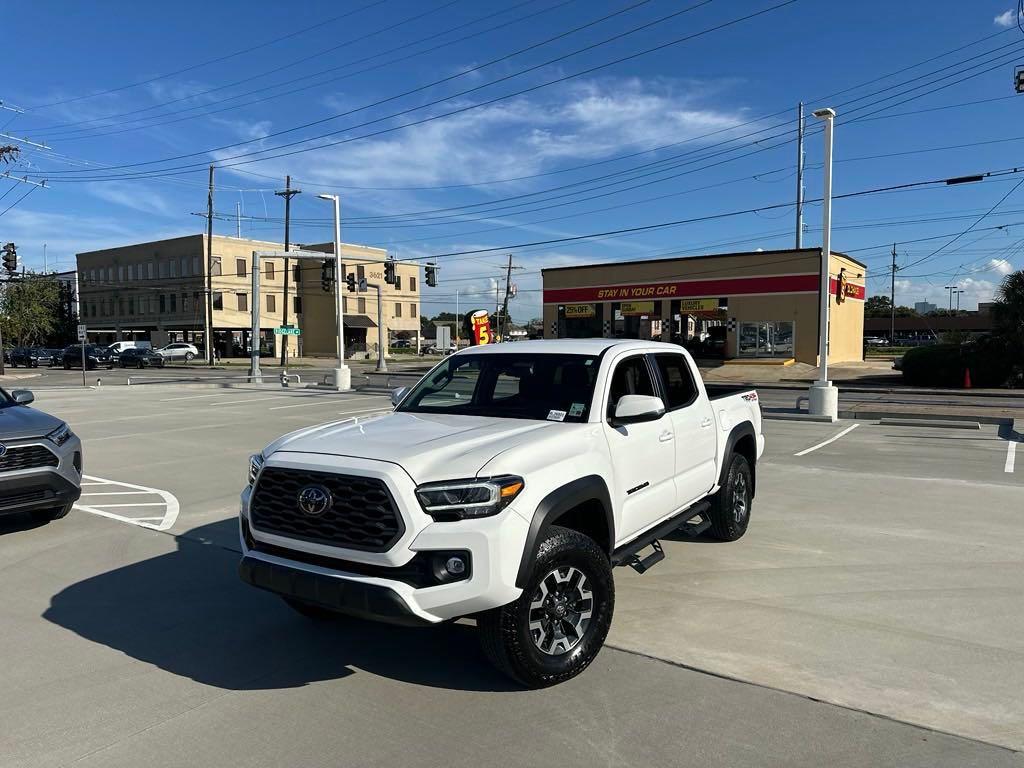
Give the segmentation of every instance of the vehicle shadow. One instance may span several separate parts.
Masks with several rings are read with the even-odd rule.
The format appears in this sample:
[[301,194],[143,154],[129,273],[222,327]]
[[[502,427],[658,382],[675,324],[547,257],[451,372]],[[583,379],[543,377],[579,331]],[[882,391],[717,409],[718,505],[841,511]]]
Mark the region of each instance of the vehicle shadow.
[[177,537],[177,551],[106,572],[68,587],[54,596],[44,618],[85,638],[172,673],[211,686],[235,691],[300,687],[313,682],[343,678],[360,671],[420,685],[472,691],[516,691],[517,686],[491,669],[479,649],[474,628],[460,623],[424,628],[393,627],[344,617],[320,623],[298,615],[274,595],[242,583],[237,574],[238,553],[210,542],[231,541],[238,523],[233,519],[202,526]]
[[20,513],[0,516],[0,536],[13,533],[31,530],[47,524],[47,522],[39,520],[28,513]]

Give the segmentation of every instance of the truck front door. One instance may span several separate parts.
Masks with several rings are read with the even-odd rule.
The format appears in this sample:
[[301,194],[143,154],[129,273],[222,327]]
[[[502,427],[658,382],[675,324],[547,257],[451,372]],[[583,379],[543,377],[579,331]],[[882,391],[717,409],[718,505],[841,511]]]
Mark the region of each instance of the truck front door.
[[658,420],[617,426],[613,422],[615,406],[622,395],[642,395],[659,396],[655,383],[654,372],[646,355],[636,354],[617,361],[611,376],[606,408],[604,430],[607,437],[614,474],[613,492],[617,497],[617,508],[621,510],[621,519],[616,520],[617,544],[627,540],[672,512],[677,505],[674,477],[676,457],[675,436],[671,421],[667,414]]

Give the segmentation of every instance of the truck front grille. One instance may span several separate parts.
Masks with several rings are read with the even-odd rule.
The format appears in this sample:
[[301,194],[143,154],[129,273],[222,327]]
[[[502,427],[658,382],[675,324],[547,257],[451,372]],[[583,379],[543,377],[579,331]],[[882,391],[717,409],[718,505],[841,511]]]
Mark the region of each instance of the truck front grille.
[[[383,552],[390,548],[405,530],[396,505],[384,482],[376,478],[312,471],[266,467],[261,473],[251,501],[250,514],[253,526],[260,531],[322,544],[366,551]],[[300,507],[299,496],[308,486],[320,486],[330,494],[331,502],[328,509],[319,514],[309,514]]]
[[42,445],[30,445],[28,446],[16,446],[8,447],[6,452],[0,458],[0,472],[24,470],[50,466],[54,467],[59,465],[58,457]]

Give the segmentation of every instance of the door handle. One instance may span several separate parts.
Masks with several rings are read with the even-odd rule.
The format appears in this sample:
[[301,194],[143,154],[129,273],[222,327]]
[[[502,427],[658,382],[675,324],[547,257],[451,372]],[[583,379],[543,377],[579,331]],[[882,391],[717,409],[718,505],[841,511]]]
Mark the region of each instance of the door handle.
[[659,442],[667,442],[673,440],[673,433],[666,430],[659,435]]
[[700,426],[703,429],[709,428],[713,425],[713,420],[707,416],[701,421]]

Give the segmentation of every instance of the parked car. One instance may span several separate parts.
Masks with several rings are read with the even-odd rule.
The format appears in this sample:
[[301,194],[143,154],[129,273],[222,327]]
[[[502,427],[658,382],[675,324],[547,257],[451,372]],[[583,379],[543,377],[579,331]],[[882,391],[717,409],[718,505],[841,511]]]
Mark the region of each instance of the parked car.
[[11,365],[11,360],[12,348],[4,348],[2,353],[3,355],[3,361],[5,365]]
[[118,341],[111,344],[107,347],[112,353],[116,352],[118,354],[128,349],[139,348],[152,349],[152,344],[148,341],[133,341]]
[[566,681],[583,671],[599,653],[611,624],[615,599],[612,566],[629,565],[641,574],[665,558],[658,540],[677,531],[733,542],[745,534],[750,518],[758,460],[764,449],[758,393],[745,388],[706,387],[691,356],[677,345],[643,341],[565,339],[473,347],[443,359],[412,388],[393,392],[394,413],[343,423],[334,422],[284,435],[250,458],[248,484],[240,498],[241,579],[275,593],[300,614],[317,619],[344,613],[391,623],[433,625],[474,615],[485,652],[498,669],[526,686],[539,687]]
[[[114,365],[114,361],[110,351],[105,347],[90,345],[85,345],[85,368],[90,369],[101,367],[112,369]],[[83,363],[82,345],[72,345],[65,349],[62,355],[62,362],[64,369],[81,368]]]
[[49,357],[48,367],[58,367],[62,365],[63,360],[64,348],[48,348],[46,351]]
[[174,342],[156,350],[165,360],[175,360],[190,361],[199,356],[199,349],[190,343]]
[[870,337],[865,337],[864,342],[865,346],[889,346],[889,340],[883,337],[872,336]]
[[151,349],[139,348],[128,348],[121,351],[119,358],[119,363],[122,368],[140,368],[153,367],[162,368],[166,365],[164,357]]
[[395,349],[407,349],[413,346],[411,341],[408,339],[396,339],[390,343],[390,348]]
[[52,361],[54,350],[38,347],[20,347],[12,350],[10,364],[12,367],[23,366],[29,368],[35,368],[41,366],[47,367],[52,365]]
[[6,391],[0,388],[0,515],[28,513],[45,522],[65,517],[81,494],[82,452],[80,440],[62,420],[28,406],[35,400],[31,391],[25,390]]
[[453,341],[449,346],[447,353],[441,347],[436,344],[431,345],[422,350],[421,354],[435,355],[446,354],[453,354],[459,350],[457,346]]

